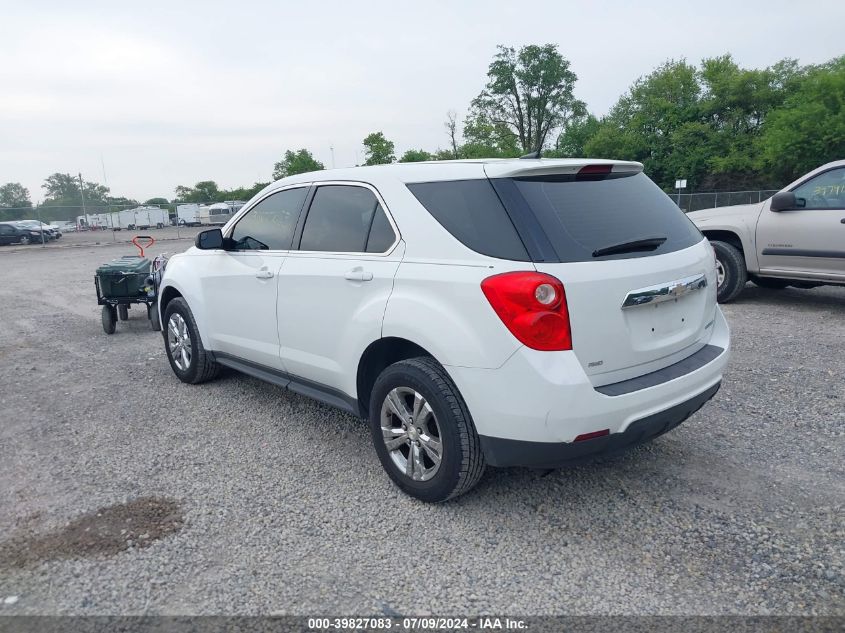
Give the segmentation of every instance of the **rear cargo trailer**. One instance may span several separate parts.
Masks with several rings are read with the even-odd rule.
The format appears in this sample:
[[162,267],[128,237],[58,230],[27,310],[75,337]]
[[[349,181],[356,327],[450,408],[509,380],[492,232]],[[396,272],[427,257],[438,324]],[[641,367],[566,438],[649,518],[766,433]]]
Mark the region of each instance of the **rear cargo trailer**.
[[177,222],[178,224],[184,226],[197,226],[201,224],[200,217],[200,204],[191,203],[189,204],[181,204],[176,206]]

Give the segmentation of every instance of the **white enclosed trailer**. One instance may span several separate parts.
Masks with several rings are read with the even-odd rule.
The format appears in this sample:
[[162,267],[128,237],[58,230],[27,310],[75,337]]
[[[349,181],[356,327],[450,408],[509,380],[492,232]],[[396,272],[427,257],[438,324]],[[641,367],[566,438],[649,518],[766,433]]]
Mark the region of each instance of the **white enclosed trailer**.
[[195,226],[200,224],[200,205],[195,203],[179,204],[176,209],[177,217],[177,223],[180,225]]

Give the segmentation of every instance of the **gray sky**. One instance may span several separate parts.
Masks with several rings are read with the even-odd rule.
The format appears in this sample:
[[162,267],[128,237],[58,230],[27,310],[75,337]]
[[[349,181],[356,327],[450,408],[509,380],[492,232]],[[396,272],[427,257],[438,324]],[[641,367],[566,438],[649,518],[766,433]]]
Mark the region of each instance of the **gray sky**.
[[363,137],[379,129],[396,144],[397,155],[412,147],[431,150],[448,145],[443,126],[446,110],[455,109],[462,120],[469,102],[483,87],[486,70],[498,44],[556,43],[578,76],[575,92],[595,114],[603,114],[635,79],[670,57],[697,61],[730,51],[742,66],[765,67],[784,57],[796,57],[802,64],[822,62],[843,53],[844,2],[721,1],[691,2],[488,1],[362,2],[153,1],[135,2],[49,2],[1,0],[0,11],[0,183],[17,180],[29,189],[34,202],[43,198],[42,180],[52,172],[82,172],[85,179],[103,182],[101,155],[111,193],[143,200],[154,196],[173,197],[174,186],[210,179],[227,188],[269,179],[273,164],[286,149],[307,147],[330,168],[333,144],[336,167],[355,165]]

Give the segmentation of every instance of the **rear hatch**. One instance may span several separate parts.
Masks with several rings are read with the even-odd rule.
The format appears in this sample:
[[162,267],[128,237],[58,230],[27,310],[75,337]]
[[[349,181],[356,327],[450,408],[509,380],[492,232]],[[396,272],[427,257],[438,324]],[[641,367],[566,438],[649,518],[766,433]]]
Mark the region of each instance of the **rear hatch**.
[[541,161],[526,161],[538,165],[507,174],[498,174],[488,164],[488,175],[521,233],[533,244],[529,247],[537,270],[557,277],[564,284],[572,332],[573,350],[594,385],[599,386],[639,376],[678,362],[701,348],[710,338],[715,315],[715,271],[712,251],[700,233],[671,200],[643,173],[637,163],[609,163],[559,167],[540,165]]

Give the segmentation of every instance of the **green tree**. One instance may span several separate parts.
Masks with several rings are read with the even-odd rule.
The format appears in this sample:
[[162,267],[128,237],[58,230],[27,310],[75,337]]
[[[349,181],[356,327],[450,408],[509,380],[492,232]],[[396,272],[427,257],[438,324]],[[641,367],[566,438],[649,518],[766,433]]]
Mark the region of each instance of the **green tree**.
[[146,205],[150,205],[165,206],[169,204],[169,202],[166,198],[157,197],[146,200],[144,203]]
[[595,135],[584,144],[584,152],[588,156],[641,161],[649,175],[663,187],[671,186],[676,177],[689,178],[691,187],[695,186],[704,174],[693,170],[697,162],[687,159],[686,152],[698,150],[684,144],[674,135],[689,124],[699,123],[701,119],[700,96],[701,88],[698,82],[696,68],[683,61],[669,60],[645,77],[638,79],[611,109],[608,115],[603,118]]
[[464,142],[459,149],[459,153],[462,158],[491,158],[514,157],[524,153],[520,145],[517,135],[504,123],[492,123],[483,112],[471,111],[464,121],[463,135]]
[[551,157],[586,157],[586,152],[585,147],[588,141],[595,136],[600,127],[600,122],[594,115],[590,114],[577,118],[571,121],[569,126],[560,134],[557,140],[554,151],[546,154]]
[[455,160],[455,151],[451,149],[444,149],[438,148],[432,156],[432,160],[442,161],[443,160]]
[[395,150],[394,143],[386,139],[382,132],[373,132],[366,137],[363,141],[365,156],[365,165],[375,165],[392,163],[396,160],[394,152]]
[[758,173],[759,161],[755,147],[761,135],[763,124],[770,114],[782,106],[786,98],[794,89],[803,73],[795,60],[784,60],[766,69],[741,69],[728,54],[718,57],[703,60],[698,76],[703,89],[700,103],[702,120],[711,130],[705,167],[708,174],[702,185],[707,188],[768,186],[764,174]]
[[221,192],[215,181],[200,181],[192,187],[188,187],[180,185],[175,188],[176,199],[182,202],[192,202],[196,203],[207,202],[215,202],[221,200]]
[[79,182],[76,177],[69,174],[64,174],[56,172],[46,178],[42,187],[45,191],[45,198],[55,200],[62,200],[79,199]]
[[559,52],[556,45],[548,44],[543,46],[534,45],[524,46],[518,50],[500,45],[488,70],[488,81],[483,91],[471,103],[471,118],[484,120],[495,126],[500,125],[506,126],[517,138],[521,151],[528,152],[544,148],[551,131],[566,127],[573,116],[581,116],[586,112],[584,103],[576,99],[573,91],[577,76],[571,71],[569,62]]
[[399,160],[399,162],[420,162],[433,160],[432,154],[425,150],[419,149],[408,149]]
[[[42,187],[45,191],[45,202],[51,201],[66,204],[81,204],[80,187],[80,182],[78,178],[70,174],[57,172],[47,177]],[[104,202],[107,198],[110,191],[108,187],[94,182],[84,181],[84,193],[86,205],[89,201],[93,203]]]
[[11,182],[0,187],[0,207],[13,208],[28,208],[32,207],[28,189],[24,187],[19,183],[15,182]]
[[265,182],[258,182],[250,187],[242,187],[230,190],[226,190],[221,193],[223,200],[240,200],[247,201],[271,183]]
[[798,82],[795,90],[784,102],[783,107],[771,113],[765,122],[758,146],[761,154],[761,165],[779,178],[781,183],[790,181],[802,174],[825,163],[845,157],[845,55],[826,64],[810,68]]
[[317,171],[325,169],[324,164],[316,160],[308,150],[303,148],[295,152],[290,150],[286,151],[282,160],[274,164],[273,179],[276,180],[289,176],[313,171]]
[[29,191],[19,183],[15,182],[9,182],[0,187],[0,220],[15,220],[23,218],[32,205],[29,195]]

